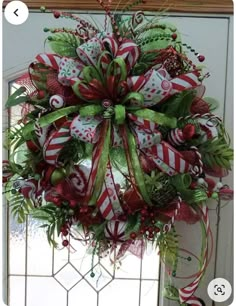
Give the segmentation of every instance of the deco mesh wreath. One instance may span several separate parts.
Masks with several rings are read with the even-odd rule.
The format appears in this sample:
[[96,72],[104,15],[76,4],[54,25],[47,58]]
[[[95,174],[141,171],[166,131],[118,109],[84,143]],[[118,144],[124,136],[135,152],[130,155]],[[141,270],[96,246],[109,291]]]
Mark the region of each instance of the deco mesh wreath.
[[[215,99],[203,98],[205,88],[202,81],[208,76],[188,58],[184,50],[193,52],[201,63],[205,58],[190,47],[181,41],[180,35],[173,26],[161,22],[157,17],[148,20],[142,11],[125,18],[112,14],[108,6],[99,1],[106,13],[105,26],[102,30],[79,17],[66,13],[54,12],[55,18],[70,18],[78,23],[77,29],[43,29],[52,34],[46,39],[54,53],[43,53],[36,56],[36,61],[29,66],[29,72],[16,82],[22,86],[7,100],[7,108],[23,104],[22,119],[8,130],[6,144],[10,151],[9,160],[3,162],[3,176],[7,198],[12,206],[12,212],[19,222],[23,222],[28,214],[43,221],[49,242],[56,246],[53,238],[55,230],[62,239],[62,246],[70,247],[71,238],[87,241],[88,246],[93,246],[93,254],[100,256],[114,252],[116,261],[129,251],[141,257],[146,241],[151,241],[158,247],[160,256],[172,277],[176,275],[179,254],[178,237],[175,231],[175,221],[180,220],[190,223],[200,222],[203,230],[199,272],[188,286],[178,289],[170,285],[166,287],[165,296],[185,305],[203,305],[194,294],[208,264],[210,255],[209,239],[211,235],[206,202],[209,198],[231,200],[232,192],[228,187],[214,181],[211,177],[222,177],[227,175],[233,154],[229,146],[229,141],[220,118],[212,113]],[[109,25],[112,30],[108,31],[108,19]]]

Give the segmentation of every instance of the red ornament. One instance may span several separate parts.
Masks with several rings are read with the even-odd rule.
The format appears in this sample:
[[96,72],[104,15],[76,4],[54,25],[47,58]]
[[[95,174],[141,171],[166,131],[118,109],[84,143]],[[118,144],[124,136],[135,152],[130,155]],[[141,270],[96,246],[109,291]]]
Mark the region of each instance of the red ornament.
[[192,139],[192,138],[195,134],[196,130],[194,125],[192,124],[187,124],[183,129],[183,136],[185,140],[188,140]]
[[208,103],[201,99],[197,100],[193,101],[193,102],[191,106],[191,113],[195,114],[199,114],[198,113],[202,115],[202,114],[209,113],[210,111],[210,107]]
[[128,207],[130,211],[130,213],[134,212],[143,208],[145,204],[145,203],[133,188],[131,188],[125,192],[124,195],[123,200],[124,198],[124,203],[127,203]]

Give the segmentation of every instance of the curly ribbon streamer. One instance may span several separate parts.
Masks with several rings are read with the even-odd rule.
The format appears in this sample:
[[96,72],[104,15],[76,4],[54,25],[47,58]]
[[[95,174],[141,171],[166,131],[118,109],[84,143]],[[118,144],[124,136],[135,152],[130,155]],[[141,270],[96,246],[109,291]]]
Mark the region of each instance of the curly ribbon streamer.
[[[197,276],[194,281],[193,281],[188,285],[184,287],[179,289],[179,294],[180,302],[183,303],[190,303],[190,305],[193,305],[189,302],[191,301],[196,302],[195,298],[193,295],[195,291],[196,291],[203,276],[207,265],[208,259],[208,240],[210,233],[210,227],[209,222],[208,209],[205,203],[204,202],[200,208],[200,209],[202,216],[203,237],[206,237],[205,241],[203,241],[202,250],[203,254],[202,259],[200,270]],[[196,304],[194,305],[198,305],[200,304]]]

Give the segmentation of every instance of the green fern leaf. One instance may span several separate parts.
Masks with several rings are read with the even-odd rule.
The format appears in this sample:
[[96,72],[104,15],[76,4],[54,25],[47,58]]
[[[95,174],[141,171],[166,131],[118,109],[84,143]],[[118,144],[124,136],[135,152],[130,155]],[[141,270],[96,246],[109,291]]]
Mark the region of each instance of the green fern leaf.
[[61,56],[65,56],[74,58],[78,57],[76,50],[79,45],[79,39],[74,35],[70,33],[57,33],[50,37],[50,46],[52,50],[56,53]]

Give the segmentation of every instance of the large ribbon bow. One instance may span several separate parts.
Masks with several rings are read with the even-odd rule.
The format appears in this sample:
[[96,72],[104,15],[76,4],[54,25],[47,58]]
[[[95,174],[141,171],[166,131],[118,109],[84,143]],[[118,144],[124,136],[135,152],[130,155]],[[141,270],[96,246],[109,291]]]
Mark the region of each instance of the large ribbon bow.
[[[99,34],[77,48],[78,59],[73,59],[51,54],[40,54],[35,58],[40,62],[58,71],[58,81],[67,86],[71,85],[75,93],[84,103],[80,108],[80,114],[74,118],[67,133],[68,139],[72,136],[86,142],[94,143],[91,170],[89,178],[86,199],[89,205],[97,205],[103,217],[109,220],[114,219],[122,210],[112,172],[110,163],[109,152],[111,146],[124,146],[131,182],[147,204],[151,202],[147,192],[143,175],[139,160],[139,151],[155,162],[156,166],[162,171],[170,175],[190,171],[192,166],[184,159],[182,155],[169,144],[162,140],[159,128],[162,124],[172,129],[176,127],[176,119],[154,111],[148,108],[163,102],[170,96],[187,89],[202,88],[196,71],[189,72],[172,79],[162,67],[158,70],[152,68],[144,74],[136,76],[132,75],[132,70],[139,58],[140,54],[139,47],[131,40],[125,38],[120,45],[111,34]],[[58,156],[63,146],[58,145],[55,158],[50,157],[50,164],[57,165]],[[52,156],[46,144],[44,151]],[[57,140],[53,139],[47,145],[55,144]]]

